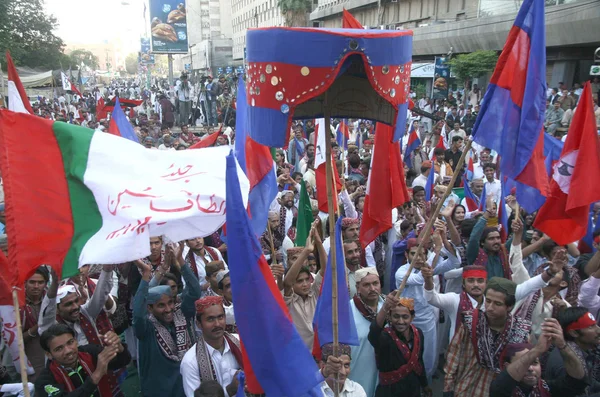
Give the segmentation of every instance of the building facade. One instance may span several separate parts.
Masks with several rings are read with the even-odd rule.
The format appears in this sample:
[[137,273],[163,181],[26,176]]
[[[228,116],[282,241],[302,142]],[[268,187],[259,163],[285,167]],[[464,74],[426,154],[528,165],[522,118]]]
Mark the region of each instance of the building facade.
[[[413,61],[431,62],[436,55],[467,53],[479,50],[501,50],[522,1],[496,0],[318,0],[318,5],[310,16],[312,22],[328,28],[341,27],[341,16],[343,8],[347,9],[365,26],[370,28],[397,29],[412,29],[414,34],[413,45]],[[552,87],[563,81],[568,85],[587,79],[593,60],[594,49],[600,44],[600,36],[598,28],[600,24],[600,0],[546,0],[547,80]]]
[[193,70],[193,73],[201,75],[216,74],[219,68],[224,68],[233,64],[232,49],[232,35],[231,0],[186,0],[186,9],[188,28],[189,53],[181,56],[181,69]]
[[231,13],[233,32],[233,58],[238,61],[244,59],[244,52],[246,45],[246,31],[248,28],[265,27],[284,26],[285,22],[277,4],[277,0],[231,0]]

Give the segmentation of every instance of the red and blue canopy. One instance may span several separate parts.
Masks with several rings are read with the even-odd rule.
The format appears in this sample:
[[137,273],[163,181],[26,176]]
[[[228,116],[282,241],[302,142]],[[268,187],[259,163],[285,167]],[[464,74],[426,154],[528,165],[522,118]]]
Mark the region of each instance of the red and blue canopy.
[[[331,94],[327,99],[331,112],[331,117],[371,119],[395,126],[394,140],[398,139],[404,132],[408,102],[412,53],[412,31],[398,31],[347,29],[277,28],[250,29],[247,33],[247,93],[249,130],[252,138],[261,144],[277,147],[287,147],[292,118],[308,118],[323,117],[323,94],[329,90]],[[368,91],[374,92],[378,95],[364,95]]]

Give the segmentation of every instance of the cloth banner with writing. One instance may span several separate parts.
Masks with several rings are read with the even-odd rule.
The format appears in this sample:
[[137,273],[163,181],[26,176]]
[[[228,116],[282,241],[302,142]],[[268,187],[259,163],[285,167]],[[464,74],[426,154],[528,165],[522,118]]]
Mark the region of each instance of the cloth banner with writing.
[[[63,278],[78,274],[78,268],[86,264],[117,264],[145,257],[150,254],[149,237],[163,235],[173,241],[206,236],[216,231],[225,223],[225,176],[228,147],[185,151],[170,151],[150,150],[129,140],[77,126],[8,111],[0,111],[0,166],[4,183],[9,244],[9,263],[19,269],[17,280],[9,280],[10,285],[21,285],[42,264],[50,264]],[[238,171],[244,205],[247,205],[249,185],[247,178],[238,164]],[[27,139],[23,139],[23,131],[27,131]]]

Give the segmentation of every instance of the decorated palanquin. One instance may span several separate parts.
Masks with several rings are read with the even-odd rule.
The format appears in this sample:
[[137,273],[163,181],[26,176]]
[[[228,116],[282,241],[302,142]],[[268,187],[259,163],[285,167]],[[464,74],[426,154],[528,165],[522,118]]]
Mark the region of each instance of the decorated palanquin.
[[256,142],[273,147],[287,147],[292,119],[324,118],[326,106],[332,118],[363,118],[385,123],[394,128],[394,141],[398,140],[404,132],[409,101],[412,48],[412,31],[362,30],[358,29],[278,28],[251,29],[247,32],[246,87],[247,92],[249,133]]

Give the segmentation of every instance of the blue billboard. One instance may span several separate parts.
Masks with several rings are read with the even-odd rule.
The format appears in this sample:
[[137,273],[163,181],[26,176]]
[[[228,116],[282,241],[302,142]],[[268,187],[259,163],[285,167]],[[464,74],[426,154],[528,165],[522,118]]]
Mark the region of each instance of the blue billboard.
[[151,52],[151,48],[150,39],[148,38],[142,38],[140,39],[141,43],[140,52],[139,63],[143,65],[150,65],[155,63],[155,59],[153,54]]
[[185,0],[150,0],[151,42],[152,52],[161,54],[178,53],[188,53],[187,23]]

